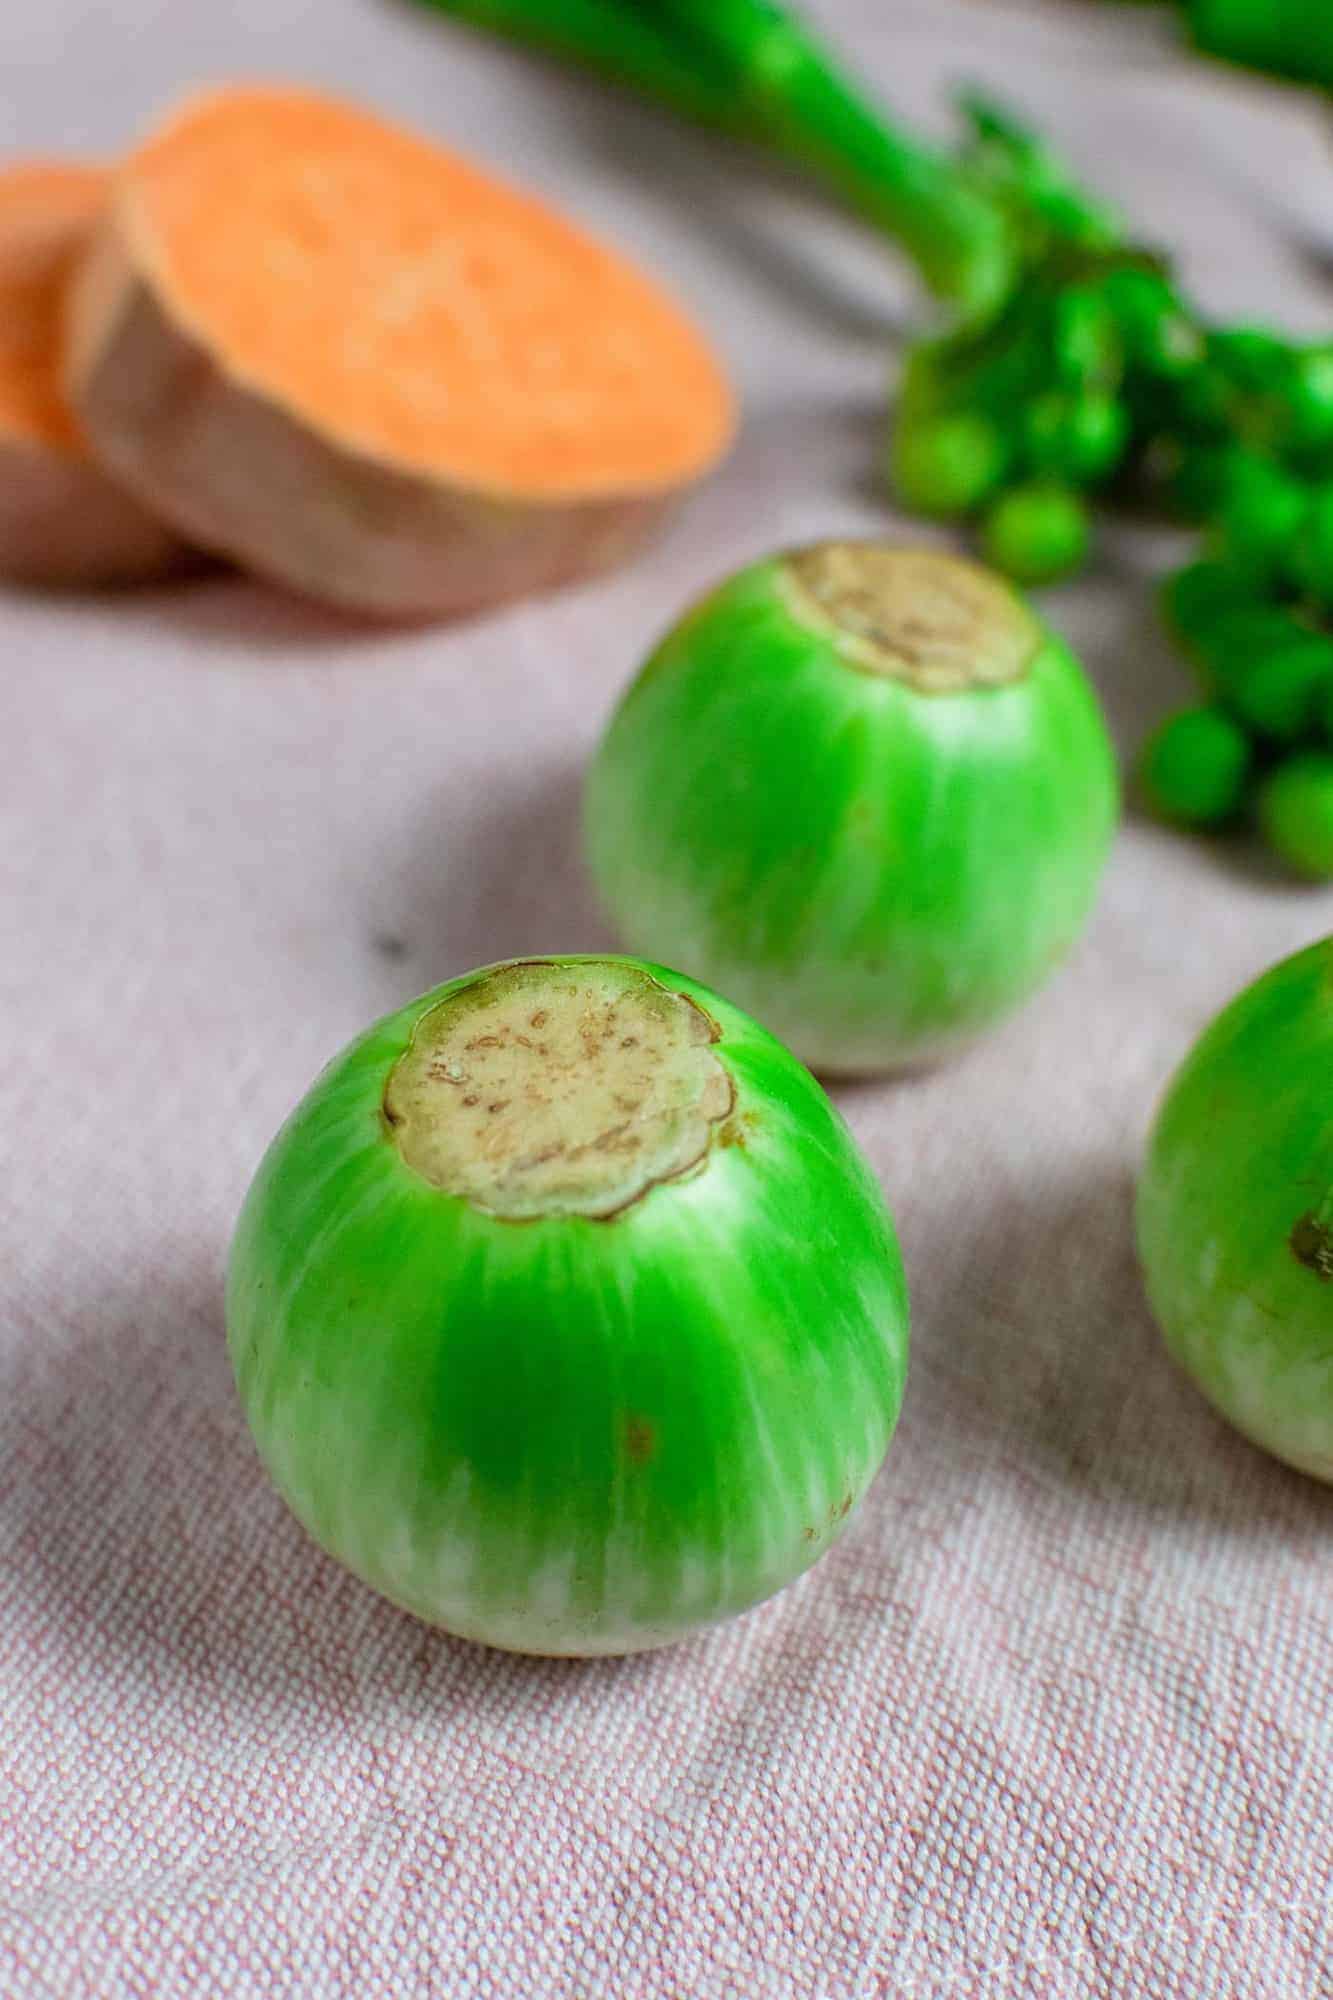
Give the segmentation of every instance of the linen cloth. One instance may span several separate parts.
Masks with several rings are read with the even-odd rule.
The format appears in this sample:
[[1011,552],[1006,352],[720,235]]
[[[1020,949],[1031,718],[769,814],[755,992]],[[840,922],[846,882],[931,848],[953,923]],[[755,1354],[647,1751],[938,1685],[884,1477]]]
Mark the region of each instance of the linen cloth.
[[[605,945],[576,856],[578,772],[618,690],[655,634],[715,576],[777,544],[897,528],[876,476],[889,357],[917,293],[881,250],[785,182],[625,101],[411,10],[360,0],[46,2],[0,22],[6,147],[112,150],[180,84],[269,73],[354,91],[539,187],[655,265],[714,331],[744,390],[745,431],[730,464],[632,571],[456,629],[362,629],[230,574],[119,599],[0,598],[4,1060],[0,1070],[0,1994],[7,2000],[299,1996],[299,2000],[902,2000],[1173,1996],[1293,2000],[1330,1993],[1331,1495],[1242,1443],[1168,1363],[1143,1302],[1129,1231],[1132,1172],[1157,1091],[1210,1013],[1271,961],[1333,928],[1333,896],[1289,885],[1243,848],[1188,842],[1129,815],[1086,943],[1040,998],[973,1052],[928,1077],[836,1091],[897,1212],[915,1299],[907,1406],[884,1471],[837,1551],[776,1601],[675,1649],[623,1662],[529,1662],[449,1640],[383,1604],[313,1547],[273,1494],[248,1441],[225,1358],[219,1289],[230,1225],[263,1145],[323,1062],[368,1021],[443,977],[507,954]],[[1064,144],[1084,173],[1180,250],[1187,279],[1215,310],[1323,327],[1333,296],[1312,255],[1331,168],[1310,102],[1169,59],[1155,29],[1095,11],[827,2],[813,10],[909,115],[943,128],[946,84],[964,74],[1004,87]],[[1121,531],[1089,578],[1046,599],[1094,672],[1124,748],[1185,688],[1149,607],[1167,539]]]

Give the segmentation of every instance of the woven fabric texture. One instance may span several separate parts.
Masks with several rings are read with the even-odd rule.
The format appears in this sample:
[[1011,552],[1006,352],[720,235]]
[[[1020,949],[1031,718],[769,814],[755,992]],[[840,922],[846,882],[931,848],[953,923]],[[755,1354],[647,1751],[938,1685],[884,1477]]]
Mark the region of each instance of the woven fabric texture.
[[[576,858],[578,773],[619,688],[654,635],[713,577],[780,543],[894,526],[876,483],[888,358],[916,298],[908,279],[852,228],[729,150],[417,11],[364,0],[46,2],[0,22],[6,148],[112,150],[180,84],[237,73],[280,73],[357,92],[544,189],[657,267],[715,332],[743,388],[747,423],[733,459],[642,562],[608,581],[453,630],[362,630],[228,574],[115,600],[0,599],[0,1007],[0,1993],[7,2000],[945,2000],[1314,2000],[1330,1986],[1333,1497],[1240,1442],[1168,1364],[1143,1303],[1129,1234],[1132,1172],[1157,1092],[1207,1017],[1266,964],[1333,928],[1333,896],[1285,885],[1252,858],[1127,820],[1085,945],[1037,1002],[967,1056],[927,1077],[837,1092],[895,1207],[914,1289],[914,1353],[905,1413],[884,1471],[837,1551],[783,1596],[714,1634],[630,1662],[525,1662],[450,1640],[383,1604],[316,1550],[274,1497],[248,1441],[226,1363],[219,1291],[231,1221],[267,1138],[325,1060],[368,1021],[444,976],[508,954],[606,944]],[[1308,254],[1330,165],[1306,102],[1180,66],[1139,28],[1122,40],[1092,10],[826,1],[815,12],[910,115],[943,127],[946,84],[966,73],[1010,90],[1148,230],[1182,246],[1186,277],[1216,310],[1326,325],[1330,294]],[[1047,599],[1096,677],[1126,749],[1185,684],[1156,631],[1147,582],[1171,550],[1159,536],[1123,530],[1088,579]]]

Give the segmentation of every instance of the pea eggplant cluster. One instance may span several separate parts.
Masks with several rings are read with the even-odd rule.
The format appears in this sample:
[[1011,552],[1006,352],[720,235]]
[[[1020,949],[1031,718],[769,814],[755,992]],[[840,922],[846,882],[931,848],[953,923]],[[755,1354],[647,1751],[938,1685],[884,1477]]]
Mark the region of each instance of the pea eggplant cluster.
[[1148,484],[1167,447],[1182,377],[1197,357],[1202,341],[1164,272],[1106,245],[1088,243],[1075,278],[1054,257],[1033,269],[1031,279],[993,322],[953,334],[917,351],[909,364],[894,419],[889,455],[890,482],[896,498],[913,512],[944,519],[967,519],[975,526],[988,562],[1027,586],[1052,583],[1082,567],[1094,540],[1094,501],[1133,480]]
[[1295,350],[1256,332],[1239,351],[1248,365],[1253,441],[1240,446],[1205,439],[1181,465],[1180,477],[1216,511],[1203,555],[1169,578],[1162,593],[1165,623],[1197,674],[1201,700],[1165,718],[1143,748],[1140,771],[1144,794],[1161,817],[1199,830],[1253,823],[1278,857],[1296,873],[1319,881],[1333,876],[1333,347]]

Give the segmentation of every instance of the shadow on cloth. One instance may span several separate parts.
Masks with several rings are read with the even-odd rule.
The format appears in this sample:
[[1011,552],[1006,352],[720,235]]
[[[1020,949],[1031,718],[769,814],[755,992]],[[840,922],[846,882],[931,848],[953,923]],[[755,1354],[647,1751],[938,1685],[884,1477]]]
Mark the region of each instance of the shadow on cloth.
[[104,590],[33,591],[14,598],[40,609],[55,607],[70,626],[74,644],[84,624],[99,647],[112,623],[129,633],[172,634],[187,643],[179,662],[184,672],[207,661],[213,648],[223,649],[234,667],[238,645],[252,649],[253,665],[265,670],[292,662],[306,664],[364,646],[367,638],[397,628],[320,604],[203,555],[194,568],[171,579]]
[[440,800],[428,801],[419,824],[410,828],[403,863],[365,918],[367,931],[382,930],[384,909],[404,912],[401,922],[390,927],[400,998],[479,966],[514,957],[617,949],[612,934],[600,917],[582,859],[580,829],[581,769],[563,763],[523,776],[518,786],[506,787],[499,771],[491,790],[477,793],[465,815],[447,814]]
[[0,1492],[0,1535],[9,1551],[7,1594],[21,1604],[44,1660],[57,1650],[61,1674],[89,1656],[105,1661],[114,1685],[162,1692],[164,1672],[197,1702],[221,1702],[249,1715],[296,1706],[345,1723],[387,1697],[414,1703],[428,1685],[461,1702],[518,1679],[550,1688],[641,1671],[642,1662],[540,1660],[499,1654],[430,1629],[356,1580],[313,1543],[268,1481],[248,1436],[226,1357],[219,1281],[212,1272],[196,1270],[123,1290],[98,1282],[67,1316],[66,1344],[15,1371],[2,1389],[9,1409],[23,1409],[22,1435]]
[[[580,1663],[503,1657],[431,1630],[375,1595],[314,1546],[267,1481],[249,1440],[226,1362],[218,1274],[199,1260],[119,1287],[96,1272],[62,1317],[60,1345],[36,1341],[2,1388],[9,1410],[24,1413],[0,1503],[12,1596],[24,1606],[40,1653],[111,1658],[114,1685],[160,1687],[164,1670],[198,1699],[233,1706],[243,1715],[304,1706],[331,1728],[390,1706],[415,1710],[444,1700],[483,1716],[518,1685],[584,1701],[721,1640],[704,1635],[665,1655]],[[741,1646],[777,1621],[813,1636],[856,1604],[871,1627],[893,1618],[894,1569],[948,1559],[913,1522],[946,1521],[994,1479],[1018,1485],[1063,1520],[1072,1487],[1081,1517],[1135,1513],[1142,1527],[1179,1518],[1229,1537],[1281,1537],[1286,1544],[1327,1536],[1327,1495],[1235,1437],[1169,1365],[1131,1281],[1127,1186],[1118,1167],[1091,1174],[1061,1202],[1010,1202],[972,1224],[955,1216],[908,1247],[919,1273],[916,1354],[902,1431],[859,1519],[826,1564],[732,1632]]]
[[1327,1495],[1315,1484],[1269,1458],[1227,1426],[1170,1358],[1149,1309],[1134,1249],[1131,1174],[1122,1160],[1088,1162],[1077,1179],[1058,1187],[1000,1191],[989,1212],[931,1217],[907,1250],[916,1280],[914,1368],[908,1394],[913,1430],[930,1440],[931,1476],[973,1487],[991,1471],[1067,1488],[1112,1510],[1153,1518],[1178,1517],[1235,1537],[1324,1537],[1327,1532]]
[[213,647],[224,649],[234,668],[238,644],[250,650],[254,667],[267,671],[286,664],[319,665],[400,639],[406,646],[432,632],[466,629],[470,624],[512,608],[508,601],[454,614],[412,613],[387,614],[320,601],[274,578],[226,566],[220,560],[194,579],[173,584],[118,592],[114,603],[105,597],[92,600],[103,612],[179,634],[204,661]]

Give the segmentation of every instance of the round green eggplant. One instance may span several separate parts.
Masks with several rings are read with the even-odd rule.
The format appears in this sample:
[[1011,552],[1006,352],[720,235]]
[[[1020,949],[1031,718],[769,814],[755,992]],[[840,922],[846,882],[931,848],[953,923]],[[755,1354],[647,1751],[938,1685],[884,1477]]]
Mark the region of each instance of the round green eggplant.
[[740,1010],[681,976],[629,958],[560,957],[489,967],[439,987],[371,1028],[324,1071],[268,1149],[238,1221],[228,1274],[228,1339],[240,1395],[261,1455],[281,1493],[317,1541],[386,1597],[449,1631],[503,1648],[549,1654],[621,1653],[660,1645],[776,1592],[829,1548],[881,1463],[897,1418],[906,1369],[908,1300],[894,1229],[879,1188],[839,1114],[803,1066]]
[[1115,761],[1096,699],[1075,658],[1006,581],[975,565],[937,552],[835,541],[760,562],[732,577],[683,618],[644,666],[615,712],[590,771],[584,806],[587,855],[601,897],[628,948],[683,966],[754,1013],[811,1065],[825,1074],[869,1073],[927,1061],[981,1031],[1033,991],[1075,940],[1088,914],[1117,820]]
[[1330,938],[1278,964],[1236,998],[1205,1032],[1170,1084],[1152,1133],[1136,1199],[1139,1253],[1152,1306],[1173,1355],[1222,1414],[1255,1443],[1306,1473],[1333,1483],[1333,1100],[1327,1080],[1333,1073],[1333,943]]

